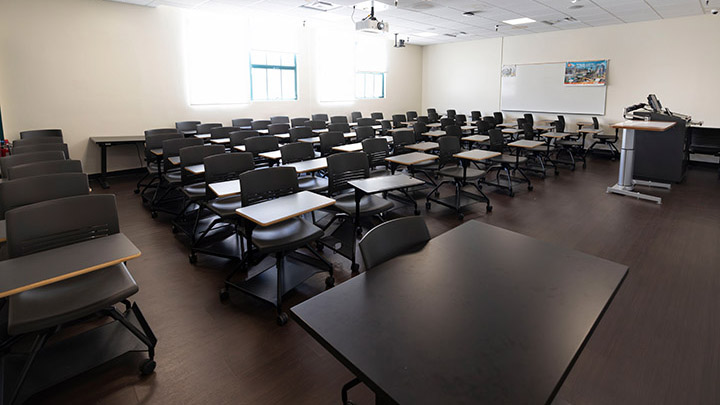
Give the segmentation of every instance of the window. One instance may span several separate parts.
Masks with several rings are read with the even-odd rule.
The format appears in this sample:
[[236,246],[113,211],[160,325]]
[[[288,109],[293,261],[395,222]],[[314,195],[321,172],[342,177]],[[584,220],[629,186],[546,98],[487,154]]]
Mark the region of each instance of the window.
[[252,101],[263,100],[297,100],[297,68],[296,57],[295,53],[260,51],[252,51],[250,56],[251,94]]
[[360,99],[381,98],[385,98],[385,73],[381,72],[356,72],[356,97]]

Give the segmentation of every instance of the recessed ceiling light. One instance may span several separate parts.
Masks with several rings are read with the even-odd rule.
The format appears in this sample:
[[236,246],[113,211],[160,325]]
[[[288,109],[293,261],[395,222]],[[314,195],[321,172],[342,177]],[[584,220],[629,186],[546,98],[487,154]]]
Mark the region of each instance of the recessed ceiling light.
[[[355,4],[355,8],[358,9],[363,10],[370,11],[372,5],[372,1],[366,1]],[[379,1],[375,1],[374,4],[375,12],[387,10],[391,7],[387,4],[383,3]]]
[[416,35],[422,37],[433,37],[438,35],[437,33],[429,32],[421,32],[414,35]]
[[535,20],[525,17],[521,18],[520,18],[508,20],[504,20],[503,23],[511,25],[516,25],[527,24],[536,22]]
[[307,8],[319,11],[328,11],[336,9],[341,7],[341,5],[334,4],[330,2],[326,1],[321,1],[317,0],[319,1],[315,1],[305,4],[301,5],[301,7]]
[[475,13],[470,11],[466,12],[465,11],[462,15],[467,17],[471,17],[475,15]]

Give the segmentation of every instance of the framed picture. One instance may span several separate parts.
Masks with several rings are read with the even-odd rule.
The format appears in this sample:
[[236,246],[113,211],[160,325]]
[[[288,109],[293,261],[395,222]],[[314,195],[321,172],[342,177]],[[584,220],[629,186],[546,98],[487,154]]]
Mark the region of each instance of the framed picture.
[[565,85],[576,86],[602,86],[606,85],[607,71],[608,60],[600,60],[596,61],[566,62],[565,68],[564,83]]

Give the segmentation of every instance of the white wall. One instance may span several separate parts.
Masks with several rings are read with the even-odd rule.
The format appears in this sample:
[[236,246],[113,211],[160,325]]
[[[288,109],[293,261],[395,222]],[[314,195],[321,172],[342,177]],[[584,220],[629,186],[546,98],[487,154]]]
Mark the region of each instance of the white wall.
[[[187,101],[184,66],[183,33],[184,15],[182,10],[164,7],[150,8],[98,0],[24,0],[20,1],[3,1],[0,16],[0,104],[6,138],[17,139],[20,130],[43,128],[62,128],[70,148],[71,157],[82,160],[87,173],[99,173],[99,150],[87,138],[102,135],[139,135],[144,129],[173,126],[175,121],[187,120],[218,121],[229,125],[232,118],[244,117],[265,118],[274,115],[307,116],[312,113],[345,114],[358,110],[367,115],[375,110],[389,114],[419,109],[421,101],[422,48],[413,45],[398,50],[389,46],[386,100],[361,100],[345,103],[317,103],[315,95],[315,68],[313,64],[312,28],[307,28],[298,53],[298,101],[264,102],[223,106],[190,106]],[[109,149],[109,171],[140,166],[137,154],[132,145]]]
[[[507,37],[497,46],[498,39],[482,40],[425,47],[423,58],[423,83],[428,84],[423,93],[423,109],[430,107],[441,109],[454,108],[465,113],[478,108],[484,113],[499,110],[500,78],[500,67],[504,64],[536,63],[609,58],[606,114],[600,121],[605,125],[620,121],[624,107],[644,101],[649,93],[655,93],[664,105],[674,111],[692,115],[694,119],[705,121],[706,126],[720,126],[720,104],[717,100],[720,88],[717,72],[720,65],[720,51],[716,42],[720,35],[720,17],[704,15],[692,17],[537,34]],[[566,116],[571,121],[588,119],[581,116]],[[553,118],[552,114],[535,114],[539,118]],[[516,117],[519,113],[507,114]]]

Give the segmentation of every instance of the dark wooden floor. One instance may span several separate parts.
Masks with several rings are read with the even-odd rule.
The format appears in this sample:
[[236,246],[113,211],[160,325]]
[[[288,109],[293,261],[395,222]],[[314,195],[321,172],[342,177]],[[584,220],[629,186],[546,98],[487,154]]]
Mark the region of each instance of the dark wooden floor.
[[[631,266],[629,275],[558,395],[573,404],[720,404],[720,203],[720,181],[714,168],[691,169],[685,182],[669,191],[652,190],[665,199],[662,205],[606,194],[604,189],[617,181],[617,163],[599,158],[591,159],[586,170],[562,170],[560,176],[534,180],[535,191],[520,190],[514,199],[497,192],[489,192],[495,210],[487,215],[482,205],[474,205],[464,219],[482,221]],[[142,356],[132,354],[36,396],[32,402],[59,404],[95,403],[102,404],[326,404],[339,403],[340,388],[352,375],[295,323],[277,327],[272,306],[235,294],[227,305],[220,303],[217,292],[230,265],[226,261],[202,256],[196,266],[188,263],[185,241],[171,233],[167,217],[153,220],[132,191],[135,178],[112,178],[110,192],[117,193],[122,229],[144,253],[128,264],[141,289],[135,297],[159,338],[156,374],[142,378],[135,370]],[[424,214],[434,236],[460,224],[452,212],[436,205]],[[323,276],[318,275],[287,298],[291,305],[323,291]],[[350,278],[348,262],[336,256],[338,283]],[[360,403],[372,403],[372,393],[359,386],[351,394]]]

